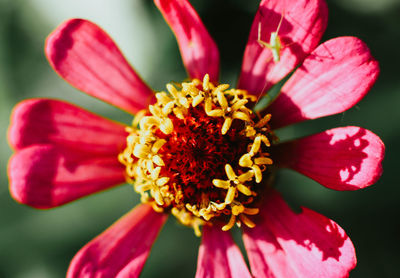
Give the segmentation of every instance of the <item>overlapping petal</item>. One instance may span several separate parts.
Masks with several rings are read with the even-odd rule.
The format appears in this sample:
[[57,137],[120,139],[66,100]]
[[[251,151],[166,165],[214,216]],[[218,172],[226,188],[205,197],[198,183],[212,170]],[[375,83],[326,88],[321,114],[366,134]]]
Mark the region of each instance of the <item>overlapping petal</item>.
[[384,145],[378,136],[368,130],[358,127],[350,127],[336,128],[297,140],[281,144],[274,147],[273,153],[279,166],[293,169],[313,179],[326,187],[338,190],[355,190],[366,187],[373,184],[378,180],[382,173],[382,162],[384,155]]
[[50,208],[58,206],[82,197],[111,187],[125,182],[124,172],[124,168],[115,156],[102,157],[94,156],[57,146],[47,145],[35,145],[26,148],[13,155],[9,162],[8,171],[10,182],[10,192],[14,199],[21,203],[37,208]]
[[239,249],[234,242],[230,234],[230,233],[222,231],[220,227],[214,226],[210,227],[205,225],[203,228],[203,236],[201,245],[199,251],[196,278],[213,277],[241,278],[252,277],[249,272],[242,255]]
[[[307,55],[317,46],[326,28],[328,11],[324,0],[262,0],[253,22],[244,55],[239,83],[239,88],[247,90],[254,95],[258,95],[266,91],[288,74],[298,65],[302,62]],[[272,53],[270,49],[263,47],[257,42],[259,25],[261,21],[261,40],[265,41],[269,44],[271,32],[276,32],[281,18],[282,22],[278,34],[282,42],[283,46],[280,52],[280,62],[275,62],[272,57]]]
[[17,150],[38,144],[49,144],[72,148],[79,151],[101,155],[116,155],[124,149],[127,134],[123,125],[101,117],[74,105],[59,100],[43,99],[29,99],[18,104],[14,109],[12,114],[8,137],[10,144]]
[[157,213],[148,205],[142,204],[132,210],[116,222],[104,232],[84,246],[75,256],[70,265],[67,275],[68,278],[88,277],[105,278],[111,277],[122,278],[128,277],[133,278],[139,276],[150,251],[151,247],[164,223],[167,218],[166,214]]
[[72,85],[80,90],[131,113],[134,113],[148,106],[153,96],[152,90],[146,85],[128,63],[116,45],[106,33],[96,25],[86,20],[80,19],[72,19],[63,23],[52,33],[48,37],[46,41],[45,51],[48,59],[51,65],[58,74]]
[[356,264],[355,250],[351,241],[344,231],[333,221],[307,208],[302,208],[302,212],[298,214],[294,213],[276,192],[270,191],[269,195],[261,209],[257,224],[253,229],[245,228],[243,238],[248,256],[253,277],[274,277],[286,278],[297,277],[301,278],[316,277],[347,277],[350,270],[354,268]]
[[160,10],[168,24],[169,24],[177,39],[184,64],[191,78],[203,79],[204,75],[208,73],[211,81],[217,82],[219,78],[219,53],[216,45],[196,12],[187,0],[154,0],[155,3]]
[[350,108],[363,98],[370,89],[378,77],[379,71],[379,67],[378,63],[372,56],[367,46],[360,39],[353,37],[340,37],[328,41],[317,47],[306,59],[303,64],[284,85],[281,92],[275,101],[267,108],[267,112],[273,115],[271,122],[272,127],[277,128],[308,119],[313,119],[342,112]]

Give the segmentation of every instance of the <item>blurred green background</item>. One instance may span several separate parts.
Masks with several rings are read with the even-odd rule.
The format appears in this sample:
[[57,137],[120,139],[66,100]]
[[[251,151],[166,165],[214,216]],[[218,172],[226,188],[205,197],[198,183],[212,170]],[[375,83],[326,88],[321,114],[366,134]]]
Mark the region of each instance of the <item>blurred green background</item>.
[[[128,123],[131,118],[116,109],[76,91],[57,76],[48,65],[43,53],[43,45],[46,36],[64,20],[73,17],[82,17],[96,22],[112,36],[133,66],[152,87],[158,90],[171,80],[180,81],[186,77],[175,40],[153,2],[148,0],[57,0],[0,0],[0,126],[2,138],[0,148],[1,180],[0,195],[0,277],[64,277],[70,260],[83,245],[102,231],[138,202],[138,198],[128,184],[52,210],[39,211],[16,203],[9,195],[6,168],[11,151],[5,139],[11,110],[14,105],[25,98],[38,97],[60,98],[80,105],[105,116]],[[381,74],[378,81],[371,91],[357,106],[342,114],[300,124],[280,131],[281,138],[286,138],[308,134],[339,126],[358,125],[372,130],[384,140],[387,149],[383,176],[375,186],[355,192],[337,192],[324,188],[311,180],[291,171],[280,171],[277,182],[278,188],[291,203],[311,208],[338,222],[347,232],[356,247],[358,265],[349,277],[399,277],[400,243],[399,165],[395,158],[400,154],[400,81],[400,0],[329,0],[329,24],[322,41],[339,36],[355,35],[366,42],[381,65]],[[191,0],[217,44],[221,54],[222,71],[221,80],[232,84],[236,82],[249,29],[259,1],[255,0]],[[142,277],[194,277],[199,243],[191,230],[176,224],[174,219],[170,218],[160,235],[145,266]]]

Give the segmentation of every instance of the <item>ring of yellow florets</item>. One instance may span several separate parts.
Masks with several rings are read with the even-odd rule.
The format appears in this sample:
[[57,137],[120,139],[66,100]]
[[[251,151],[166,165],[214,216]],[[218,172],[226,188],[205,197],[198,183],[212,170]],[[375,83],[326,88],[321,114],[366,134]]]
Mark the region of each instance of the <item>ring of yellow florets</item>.
[[235,89],[229,89],[229,85],[225,84],[215,86],[206,74],[202,82],[197,79],[177,85],[167,84],[167,92],[156,93],[157,102],[136,116],[131,127],[126,128],[129,133],[126,149],[119,155],[119,159],[126,167],[127,180],[134,185],[134,190],[141,194],[141,202],[150,203],[157,212],[170,211],[183,224],[194,228],[196,235],[200,235],[199,226],[207,223],[222,222],[224,231],[231,229],[236,222],[237,226],[242,223],[253,228],[254,224],[247,216],[257,214],[259,210],[255,205],[255,198],[261,190],[260,184],[267,168],[273,162],[265,150],[271,145],[268,137],[271,133],[268,125],[270,114],[259,120],[246,105],[255,101],[254,96],[248,95],[246,91]]

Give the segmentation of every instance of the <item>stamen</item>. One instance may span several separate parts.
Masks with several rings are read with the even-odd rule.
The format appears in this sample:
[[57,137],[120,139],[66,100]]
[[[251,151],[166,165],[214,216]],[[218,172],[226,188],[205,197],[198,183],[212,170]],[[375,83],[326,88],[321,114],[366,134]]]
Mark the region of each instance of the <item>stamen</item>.
[[232,214],[228,223],[222,227],[223,232],[224,231],[227,231],[231,229],[234,225],[235,224],[236,216]]
[[250,228],[254,228],[256,226],[254,222],[253,222],[247,217],[243,214],[242,213],[239,217],[242,222],[243,223]]
[[209,80],[209,76],[210,75],[206,74],[203,79],[203,87],[204,91],[208,92],[210,89],[209,84],[210,86]]
[[252,194],[251,190],[246,186],[245,187],[244,183],[252,179],[254,174],[250,171],[243,174],[239,176],[236,175],[231,165],[226,163],[225,169],[228,180],[224,180],[214,179],[213,182],[214,186],[228,190],[225,199],[225,204],[229,204],[233,202],[237,192],[238,191],[247,196],[251,196]]
[[221,229],[226,231],[232,228],[234,224],[255,227],[254,222],[248,217],[259,213],[255,200],[263,189],[262,181],[268,165],[273,163],[266,150],[270,145],[270,138],[274,138],[269,128],[270,114],[257,121],[257,115],[253,114],[248,105],[256,101],[255,96],[248,95],[244,90],[230,89],[228,84],[213,85],[206,73],[202,81],[196,79],[178,84],[166,84],[167,92],[156,93],[156,103],[138,113],[132,122],[132,126],[125,129],[129,133],[125,150],[119,154],[118,160],[126,166],[126,178],[140,195],[142,203],[149,203],[156,212],[170,212],[184,225],[192,227],[197,236],[201,235],[200,226],[225,223]]

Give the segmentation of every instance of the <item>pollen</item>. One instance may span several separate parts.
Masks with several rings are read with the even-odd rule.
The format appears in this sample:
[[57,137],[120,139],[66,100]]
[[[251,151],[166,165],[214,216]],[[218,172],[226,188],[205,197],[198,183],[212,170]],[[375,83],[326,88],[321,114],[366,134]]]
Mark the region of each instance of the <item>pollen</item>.
[[137,114],[130,126],[126,128],[128,133],[125,150],[119,154],[119,161],[126,166],[126,179],[141,196],[141,202],[150,204],[156,212],[173,214],[181,224],[192,227],[197,236],[201,236],[201,226],[219,224],[225,232],[235,225],[245,225],[251,228],[256,225],[251,218],[259,212],[258,205],[267,184],[268,178],[271,174],[273,161],[268,152],[271,142],[275,138],[269,127],[270,115],[260,117],[250,109],[255,105],[256,98],[243,90],[229,88],[229,84],[213,84],[209,79],[207,74],[202,80],[195,79],[178,84],[167,84],[166,91],[156,92],[156,102]]

